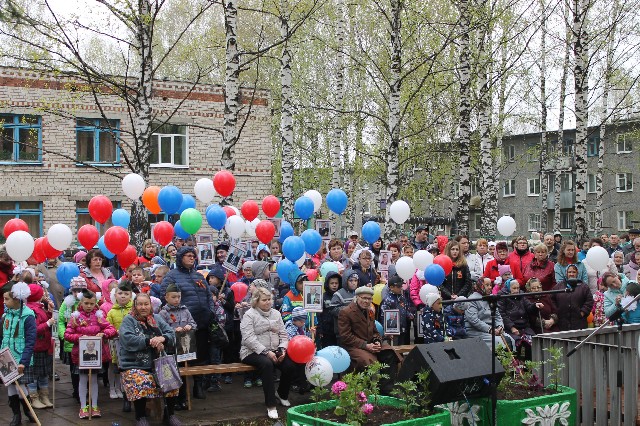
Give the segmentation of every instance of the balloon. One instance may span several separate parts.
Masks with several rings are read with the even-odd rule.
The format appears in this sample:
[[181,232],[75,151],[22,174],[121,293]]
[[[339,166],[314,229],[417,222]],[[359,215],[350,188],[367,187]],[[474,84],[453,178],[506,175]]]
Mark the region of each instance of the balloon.
[[246,200],[241,207],[241,211],[242,215],[246,220],[251,221],[258,217],[259,212],[259,208],[257,203],[253,200]]
[[417,270],[415,276],[420,280],[424,280],[424,270]]
[[415,273],[416,269],[412,258],[407,256],[402,256],[404,257],[399,258],[396,264],[396,272],[404,281],[411,279]]
[[42,251],[47,259],[54,259],[62,254],[61,250],[54,249],[49,242],[49,238],[45,237],[44,237],[41,244],[42,250]]
[[[245,221],[245,231],[249,237],[253,238],[256,237],[255,228],[255,226],[253,222],[246,220]],[[256,219],[253,220],[257,220],[257,217]]]
[[284,242],[282,247],[282,251],[285,257],[294,261],[299,259],[304,256],[305,250],[305,244],[302,238],[297,236],[289,236]]
[[314,212],[316,212],[321,208],[322,202],[322,196],[318,191],[314,190],[309,190],[304,193],[304,195],[312,200],[314,205]]
[[69,289],[71,279],[80,275],[80,270],[76,263],[70,262],[62,262],[59,266],[56,272],[56,277],[61,285],[66,289]]
[[52,247],[58,250],[64,251],[70,246],[73,239],[73,235],[71,230],[68,226],[64,224],[59,223],[55,224],[48,230],[47,235],[49,243]]
[[42,244],[44,240],[44,237],[40,237],[35,240],[34,245],[34,250],[32,254],[32,256],[37,263],[41,263],[45,261],[46,260],[46,256],[44,253],[43,249]]
[[194,188],[194,193],[198,199],[202,202],[206,204],[210,202],[214,199],[215,195],[215,191],[212,180],[207,178],[201,178],[195,183]]
[[382,293],[383,289],[387,286],[384,284],[378,284],[373,287],[374,291],[373,299],[373,303],[377,305],[380,305],[382,301]]
[[176,236],[183,239],[186,239],[190,237],[189,233],[185,231],[180,222],[180,220],[178,220],[174,225],[174,231]]
[[142,176],[134,173],[130,173],[125,176],[122,181],[122,187],[123,191],[127,197],[133,200],[137,200],[142,196],[145,189],[146,184]]
[[279,211],[281,206],[278,198],[272,195],[264,197],[262,204],[262,209],[266,216],[270,218],[274,217]]
[[393,220],[398,224],[403,224],[409,218],[410,214],[410,210],[409,206],[406,202],[401,200],[397,200],[392,203],[390,207],[390,215]]
[[104,241],[104,236],[102,236],[98,241],[97,245],[100,250],[105,257],[109,259],[112,259],[115,255],[107,249],[107,248]]
[[182,202],[182,193],[177,187],[173,186],[165,186],[159,191],[158,196],[158,203],[161,209],[166,213],[170,215],[177,213],[179,209]]
[[184,210],[180,216],[180,220],[182,228],[188,233],[192,235],[198,232],[202,225],[202,215],[197,209],[193,208],[188,208]]
[[103,195],[99,195],[95,196],[89,201],[88,208],[90,216],[99,223],[103,224],[112,216],[113,206],[110,199]]
[[292,226],[288,221],[283,220],[281,221],[280,232],[279,240],[282,244],[289,236],[294,236],[294,230]]
[[225,226],[225,230],[231,238],[240,238],[245,230],[245,225],[244,220],[239,216],[235,215],[228,218]]
[[158,197],[160,190],[160,188],[156,186],[150,186],[144,190],[142,197],[142,201],[145,207],[153,214],[160,214],[161,209],[158,203]]
[[379,321],[376,320],[375,323],[376,328],[378,332],[381,336],[384,335],[384,329],[382,325]]
[[214,187],[217,192],[223,197],[228,197],[233,191],[235,187],[236,183],[235,178],[231,172],[225,170],[221,170],[214,175],[213,182]]
[[206,218],[209,225],[214,229],[219,231],[223,229],[227,221],[227,217],[226,213],[219,205],[215,204],[216,205],[211,205],[207,208],[206,213]]
[[511,236],[515,232],[516,228],[516,223],[514,219],[510,216],[505,215],[500,218],[497,223],[497,229],[500,234],[504,236]]
[[381,229],[378,223],[373,221],[368,221],[363,225],[362,230],[362,236],[368,243],[373,244],[379,238],[381,233]]
[[443,269],[445,273],[445,275],[449,275],[451,272],[453,267],[453,263],[451,259],[446,255],[442,254],[437,256],[436,256],[433,261],[433,265],[434,264],[440,265]]
[[304,243],[305,247],[305,251],[310,254],[314,254],[318,252],[322,245],[322,238],[318,231],[311,229],[307,229],[302,233],[300,237],[301,237]]
[[299,218],[303,220],[307,220],[311,218],[314,212],[314,205],[313,200],[305,196],[297,198],[294,204],[294,212]]
[[191,195],[187,194],[183,194],[182,197],[182,201],[177,213],[182,215],[182,212],[188,208],[196,208],[196,200]]
[[340,189],[333,189],[326,195],[326,201],[327,205],[331,211],[339,215],[343,213],[346,209],[348,201],[348,197],[344,191]]
[[154,238],[159,244],[163,246],[167,246],[172,240],[174,235],[174,227],[167,221],[162,221],[156,223],[153,229],[153,234]]
[[334,372],[331,363],[325,358],[314,356],[305,366],[305,375],[310,384],[317,386],[326,386],[331,382]]
[[129,245],[130,239],[129,235],[126,229],[118,226],[112,226],[105,232],[104,237],[104,243],[106,248],[112,253],[116,255],[122,253],[127,247]]
[[261,220],[256,227],[256,235],[262,244],[269,244],[273,238],[276,233],[276,228],[274,224],[269,220]]
[[247,293],[248,289],[248,287],[245,283],[241,282],[236,282],[230,287],[234,294],[234,299],[236,303],[240,303],[243,300]]
[[425,279],[428,283],[433,285],[437,287],[441,285],[444,281],[446,276],[445,271],[442,266],[434,262],[434,264],[430,265],[425,269],[424,274]]
[[338,268],[336,264],[332,262],[323,262],[320,268],[320,272],[322,276],[326,278],[327,274],[330,272],[334,272],[338,273],[339,272]]
[[222,208],[228,218],[232,216],[236,215],[236,213],[234,209],[230,206],[224,206]]
[[310,361],[313,357],[315,353],[315,346],[312,340],[308,337],[301,335],[294,336],[289,342],[287,349],[287,353],[293,362],[304,364]]
[[413,258],[414,266],[418,269],[424,271],[428,265],[433,263],[434,256],[426,250],[419,250],[414,253]]
[[344,349],[338,346],[327,346],[316,353],[317,357],[324,358],[330,363],[334,373],[338,374],[344,372],[349,368],[351,360],[348,352]]
[[585,258],[586,262],[590,267],[596,271],[600,271],[606,268],[610,259],[610,258],[606,249],[602,247],[598,246],[594,246],[588,250]]
[[427,299],[426,298],[429,293],[439,294],[439,291],[437,287],[433,285],[429,284],[425,284],[420,288],[419,295],[421,301],[426,304],[427,303]]
[[307,269],[305,272],[309,281],[316,281],[318,277],[319,273],[317,269]]
[[23,230],[14,230],[6,240],[5,247],[10,257],[16,262],[21,262],[27,260],[32,254],[34,250],[35,244],[33,237],[27,232]]
[[137,255],[136,248],[132,245],[128,245],[126,249],[119,254],[117,256],[118,263],[122,269],[126,269],[136,261],[138,257]]
[[29,232],[28,226],[24,220],[18,218],[14,218],[7,221],[3,229],[3,232],[5,239],[9,237],[10,234],[18,230],[23,230],[21,231]]
[[113,225],[122,227],[126,229],[129,225],[130,221],[130,213],[123,209],[115,209],[112,214],[112,221]]

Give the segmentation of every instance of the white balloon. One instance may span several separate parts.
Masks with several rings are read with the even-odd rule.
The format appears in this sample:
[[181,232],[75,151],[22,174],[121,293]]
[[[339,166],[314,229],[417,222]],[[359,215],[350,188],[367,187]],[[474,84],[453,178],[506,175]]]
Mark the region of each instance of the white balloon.
[[16,262],[21,262],[27,260],[33,252],[35,244],[33,237],[28,232],[19,230],[12,232],[6,240],[5,247],[10,257]]
[[297,261],[296,259],[296,263],[298,267],[301,267],[304,263],[306,256],[306,254],[303,254]]
[[305,366],[305,374],[308,381],[315,386],[325,386],[329,384],[333,377],[333,369],[330,362],[324,358],[314,356]]
[[585,259],[589,266],[595,270],[599,271],[606,268],[610,259],[607,251],[605,248],[598,246],[594,246],[588,250],[587,254]]
[[253,238],[254,237],[256,237],[255,229],[255,225],[250,221],[246,220],[245,223],[245,230],[248,235]]
[[317,212],[320,208],[322,204],[322,196],[318,191],[314,190],[309,190],[304,193],[304,196],[306,196],[312,200],[314,205],[314,212]]
[[413,262],[416,268],[423,271],[430,265],[433,263],[434,258],[432,254],[425,250],[419,250],[414,253]]
[[408,280],[412,278],[416,270],[414,263],[412,258],[407,256],[402,256],[396,263],[396,271],[399,276],[404,280]]
[[225,230],[230,237],[235,238],[240,238],[245,231],[245,222],[243,218],[238,215],[235,215],[228,218],[225,226]]
[[421,301],[426,304],[427,303],[426,298],[429,293],[439,294],[439,292],[438,288],[430,284],[425,284],[420,288],[419,295]]
[[213,184],[212,180],[208,178],[201,178],[195,183],[194,188],[194,193],[198,199],[205,204],[209,204],[214,198],[216,194]]
[[66,250],[70,246],[73,239],[73,234],[71,230],[68,226],[64,224],[59,223],[52,226],[47,233],[47,238],[50,245],[57,250],[62,251]]
[[422,270],[417,270],[416,273],[416,277],[420,280],[425,280],[424,275],[424,271]]
[[240,215],[241,214],[239,210],[234,206],[228,206],[232,208],[230,209],[233,209],[236,214],[236,215]]
[[410,214],[410,207],[406,202],[401,200],[397,200],[392,203],[390,207],[390,215],[393,220],[398,224],[403,224],[409,218]]
[[511,236],[515,232],[516,228],[516,223],[514,219],[510,216],[505,215],[500,218],[497,223],[497,229],[500,234],[504,236]]
[[125,176],[122,181],[122,187],[123,191],[127,197],[133,200],[136,200],[140,198],[145,190],[146,184],[142,176],[134,173],[130,173]]

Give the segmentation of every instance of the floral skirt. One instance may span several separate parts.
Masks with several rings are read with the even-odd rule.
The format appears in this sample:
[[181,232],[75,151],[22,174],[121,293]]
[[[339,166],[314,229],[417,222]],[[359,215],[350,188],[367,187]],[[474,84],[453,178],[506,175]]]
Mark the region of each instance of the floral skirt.
[[178,395],[179,389],[171,391],[164,395],[158,386],[152,373],[148,371],[140,369],[130,369],[121,371],[121,380],[126,396],[129,401],[133,401],[144,398],[174,397]]

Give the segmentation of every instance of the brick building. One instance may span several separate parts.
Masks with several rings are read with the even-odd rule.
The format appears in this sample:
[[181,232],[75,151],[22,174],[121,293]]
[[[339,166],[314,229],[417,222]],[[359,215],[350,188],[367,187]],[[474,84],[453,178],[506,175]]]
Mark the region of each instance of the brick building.
[[[128,135],[131,124],[126,105],[114,95],[101,95],[101,104],[110,122],[107,126],[91,94],[82,90],[78,82],[67,76],[58,76],[24,69],[2,67],[0,71],[0,119],[1,123],[0,170],[3,182],[0,188],[0,230],[9,218],[20,217],[27,222],[34,237],[44,235],[50,226],[56,223],[65,223],[74,230],[91,220],[86,206],[93,195],[104,194],[114,202],[114,207],[130,208],[130,203],[121,190],[121,178],[131,171],[124,162],[121,149],[131,150]],[[163,122],[182,101],[177,112],[166,125],[156,131],[152,140],[152,161],[149,186],[176,185],[186,194],[193,194],[193,184],[202,177],[211,178],[220,167],[224,105],[223,86],[198,84],[189,95],[193,85],[188,82],[165,81],[154,82],[154,111]],[[234,198],[236,205],[249,198],[260,200],[271,192],[271,111],[269,91],[258,90],[254,93],[244,92],[243,104],[247,106],[253,93],[251,114],[235,148],[236,168],[234,173],[237,182]],[[152,222],[165,219],[162,214],[151,218]],[[196,206],[204,213],[205,206],[198,201]],[[96,169],[77,162],[91,163]],[[116,145],[115,137],[122,143]]]

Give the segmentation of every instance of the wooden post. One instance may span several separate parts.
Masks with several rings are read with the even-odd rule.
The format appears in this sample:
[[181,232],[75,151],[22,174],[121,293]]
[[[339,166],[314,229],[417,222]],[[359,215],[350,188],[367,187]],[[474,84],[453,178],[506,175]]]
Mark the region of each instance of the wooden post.
[[89,369],[88,376],[88,397],[89,417],[90,422],[92,419],[92,395],[91,390],[92,384],[91,386],[92,375],[92,371],[93,370]]
[[18,380],[17,379],[14,383],[18,390],[23,400],[24,400],[28,407],[29,411],[34,419],[35,419],[37,426],[41,426],[41,424],[31,405],[31,404],[24,392]]
[[[192,409],[191,405],[190,388],[190,380],[191,376],[186,376],[185,379],[186,388],[187,406],[188,412]],[[185,367],[188,367],[188,361],[185,361]]]
[[53,351],[52,362],[52,383],[52,409],[55,410],[55,381],[56,383],[55,376],[55,359],[56,349],[55,340],[56,339],[52,338]]

